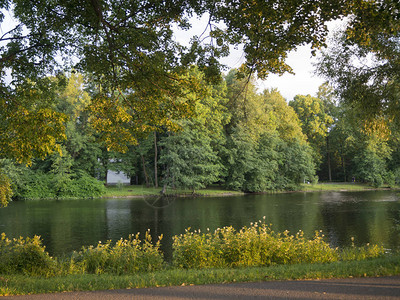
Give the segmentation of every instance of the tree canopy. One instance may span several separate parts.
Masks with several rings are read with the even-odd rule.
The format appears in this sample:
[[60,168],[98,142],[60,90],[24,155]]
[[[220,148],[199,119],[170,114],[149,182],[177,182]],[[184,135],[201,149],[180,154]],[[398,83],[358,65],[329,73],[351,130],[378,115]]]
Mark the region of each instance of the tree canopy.
[[[181,0],[177,1],[141,0],[84,0],[55,1],[5,0],[0,3],[0,21],[4,22],[7,11],[14,16],[15,26],[4,32],[0,39],[0,95],[2,107],[2,127],[8,127],[4,120],[10,118],[10,106],[26,109],[19,101],[19,90],[42,95],[48,88],[47,77],[71,67],[90,75],[97,94],[93,99],[93,108],[106,113],[96,116],[100,120],[120,120],[117,125],[121,127],[125,121],[135,121],[131,128],[136,127],[131,133],[121,130],[120,135],[135,141],[135,136],[143,126],[148,126],[148,118],[165,125],[171,111],[177,111],[175,100],[184,97],[189,88],[195,88],[193,80],[185,75],[188,66],[196,64],[209,80],[219,80],[221,68],[218,59],[229,54],[229,46],[243,45],[246,61],[245,73],[256,73],[259,78],[264,78],[270,73],[284,73],[292,70],[285,62],[288,52],[303,44],[310,44],[315,50],[325,45],[327,30],[326,21],[352,16],[346,28],[352,42],[378,54],[383,58],[389,57],[399,49],[385,46],[396,43],[399,32],[398,1],[390,0],[381,1],[351,0],[332,1],[328,0],[311,1],[297,0],[286,1],[222,0]],[[205,15],[210,17],[204,35],[192,37],[190,45],[185,47],[174,37],[174,25],[184,29],[190,28],[190,17]],[[52,132],[38,132],[38,139],[47,145],[44,150],[54,150],[55,144],[49,140],[43,140],[44,136],[52,135],[59,139],[63,117],[42,110],[37,119],[47,119],[41,123],[52,123]],[[7,145],[12,136],[2,136],[0,144]],[[189,106],[178,109],[183,113]],[[21,154],[29,159],[31,153]],[[33,96],[30,101],[37,103],[37,99]],[[19,140],[25,141],[22,132]],[[99,120],[98,127],[104,128]]]

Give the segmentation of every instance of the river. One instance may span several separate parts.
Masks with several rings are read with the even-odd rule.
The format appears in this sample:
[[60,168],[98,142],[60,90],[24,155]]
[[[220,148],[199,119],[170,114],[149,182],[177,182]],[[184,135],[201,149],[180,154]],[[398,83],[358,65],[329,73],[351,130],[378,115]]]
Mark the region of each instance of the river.
[[22,201],[10,203],[8,207],[0,209],[0,232],[5,232],[8,238],[40,235],[48,252],[53,255],[59,255],[79,249],[83,246],[93,245],[111,239],[127,238],[130,233],[144,232],[149,229],[154,238],[162,234],[163,251],[170,257],[172,236],[182,233],[187,228],[206,230],[231,225],[237,229],[259,220],[265,216],[266,223],[271,224],[273,230],[278,231],[288,230],[293,234],[302,229],[307,237],[313,237],[315,230],[322,230],[328,242],[334,247],[350,245],[352,236],[356,245],[371,243],[379,244],[388,249],[400,249],[400,197],[398,193],[390,191],[364,191],[359,192],[287,193],[225,197],[167,198],[103,199],[59,201],[55,200],[43,201]]

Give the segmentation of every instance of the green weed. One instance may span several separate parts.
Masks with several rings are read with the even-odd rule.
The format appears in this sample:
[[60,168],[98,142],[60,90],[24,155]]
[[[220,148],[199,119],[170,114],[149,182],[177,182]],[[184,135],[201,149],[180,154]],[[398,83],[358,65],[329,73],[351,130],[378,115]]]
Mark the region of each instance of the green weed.
[[1,255],[0,266],[0,274],[19,274],[47,276],[51,276],[55,274],[57,269],[56,261],[45,251],[45,247],[43,246],[39,236],[29,237],[25,239],[21,237],[17,239],[15,238],[11,240],[7,238],[5,234],[2,232],[0,242],[0,251]]
[[[71,263],[68,268],[71,271],[80,270],[82,265],[83,271],[87,273],[101,274],[106,273],[119,274],[130,274],[140,272],[146,272],[158,270],[162,268],[164,260],[162,255],[159,249],[162,236],[160,236],[159,240],[153,245],[149,231],[146,231],[144,241],[139,240],[139,234],[133,235],[129,235],[128,239],[121,239],[116,242],[115,245],[111,245],[111,240],[104,243],[99,242],[96,247],[91,246],[83,249],[79,253],[74,253],[71,259]],[[77,264],[78,268],[73,266]]]
[[213,232],[202,233],[199,231],[191,231],[189,228],[185,233],[173,238],[173,265],[180,268],[207,268],[230,267],[259,266],[264,266],[278,264],[315,263],[320,263],[336,261],[339,259],[338,249],[333,249],[323,240],[323,236],[320,232],[316,232],[314,238],[309,240],[305,238],[303,232],[299,232],[295,235],[289,235],[288,231],[281,233],[275,233],[262,220],[238,231],[231,227],[219,228]]

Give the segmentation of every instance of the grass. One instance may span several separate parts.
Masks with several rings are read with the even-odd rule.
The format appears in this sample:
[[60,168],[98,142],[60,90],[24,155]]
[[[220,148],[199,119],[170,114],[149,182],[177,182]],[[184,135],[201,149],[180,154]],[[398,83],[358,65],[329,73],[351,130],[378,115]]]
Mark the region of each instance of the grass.
[[[162,188],[147,187],[140,185],[113,185],[108,187],[107,185],[106,192],[102,197],[109,198],[121,198],[132,197],[155,196],[160,196]],[[373,190],[374,188],[367,184],[355,183],[320,183],[316,184],[301,184],[298,191],[309,192],[334,191],[354,191]],[[244,192],[239,191],[225,190],[224,188],[217,186],[212,186],[208,188],[194,191],[196,196],[237,196],[244,195]],[[167,190],[167,195],[176,196],[192,196],[193,194],[192,190],[178,189],[174,190],[171,189]]]
[[266,267],[252,267],[240,268],[189,270],[171,268],[156,272],[117,276],[108,274],[98,275],[89,274],[61,276],[46,278],[21,275],[6,275],[0,276],[0,295],[16,295],[91,290],[118,289],[185,285],[194,285],[240,282],[277,280],[289,280],[335,278],[391,276],[400,274],[400,254],[387,255],[378,258],[361,261],[333,262],[334,263],[316,264],[278,265]]
[[357,191],[370,190],[377,189],[367,184],[355,183],[319,183],[317,184],[302,184],[301,187],[301,191],[311,192],[318,191]]
[[[158,196],[161,194],[162,188],[147,187],[140,185],[113,185],[108,187],[107,185],[106,192],[102,197],[108,198],[115,197],[113,198],[124,197],[129,197],[152,196]],[[219,187],[214,186],[209,188],[198,190],[195,191],[195,195],[208,196],[214,196],[237,195],[242,195],[245,193],[238,191],[229,191]],[[187,196],[193,195],[193,191],[190,190],[180,189],[173,190],[169,189],[166,194],[169,195],[178,195],[182,196],[189,195]]]

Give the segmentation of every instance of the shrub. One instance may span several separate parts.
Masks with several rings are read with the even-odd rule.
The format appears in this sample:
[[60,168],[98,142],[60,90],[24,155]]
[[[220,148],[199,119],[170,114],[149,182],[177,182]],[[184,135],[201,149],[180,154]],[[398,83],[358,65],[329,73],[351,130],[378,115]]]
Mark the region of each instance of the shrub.
[[85,173],[76,174],[71,178],[60,183],[60,178],[51,173],[45,173],[38,171],[27,170],[22,174],[16,186],[16,197],[23,199],[52,199],[57,198],[61,199],[72,198],[94,198],[102,196],[106,190],[103,183]]
[[384,255],[385,251],[383,247],[383,246],[374,245],[370,245],[369,243],[363,246],[357,247],[354,244],[354,239],[352,236],[352,246],[350,247],[345,248],[340,251],[340,257],[342,261],[357,261],[364,260],[370,258],[376,258],[380,256]]
[[276,264],[283,264],[328,262],[335,261],[339,258],[337,249],[333,249],[323,240],[323,236],[320,232],[316,232],[314,238],[309,240],[305,238],[301,231],[294,236],[287,231],[283,233],[275,233],[264,223],[260,221],[253,224],[249,227],[243,227],[239,232],[230,227],[219,228],[213,232],[202,233],[198,231],[191,232],[189,228],[185,233],[173,238],[173,263],[176,267],[185,268],[237,267],[240,266],[260,266]]
[[9,240],[3,232],[0,241],[0,251],[1,255],[0,266],[0,273],[7,274],[12,274],[19,273],[29,275],[49,276],[54,275],[57,269],[57,264],[55,260],[51,258],[45,250],[45,248],[42,244],[39,236],[29,237],[25,239],[21,237],[17,239]]
[[100,241],[96,247],[91,246],[82,249],[79,253],[75,253],[73,260],[81,264],[85,272],[97,274],[107,273],[120,274],[130,274],[140,272],[153,271],[161,269],[163,265],[163,257],[159,249],[162,236],[160,236],[158,241],[153,246],[149,231],[147,231],[143,242],[139,238],[139,234],[133,235],[129,235],[128,239],[121,239],[112,246],[110,240],[103,244]]
[[106,189],[103,183],[96,179],[90,176],[85,173],[83,173],[77,178],[72,179],[64,193],[59,195],[60,198],[94,198],[102,196],[105,193]]
[[32,171],[23,173],[22,179],[18,188],[18,197],[24,199],[47,199],[56,197],[56,193],[54,189],[53,180],[53,174],[46,174],[39,171],[35,172]]
[[176,267],[183,268],[196,268],[219,267],[223,267],[227,265],[223,259],[220,245],[221,241],[216,230],[213,234],[208,230],[207,233],[201,234],[200,230],[192,232],[190,229],[185,230],[185,233],[178,236],[173,236],[173,263]]

